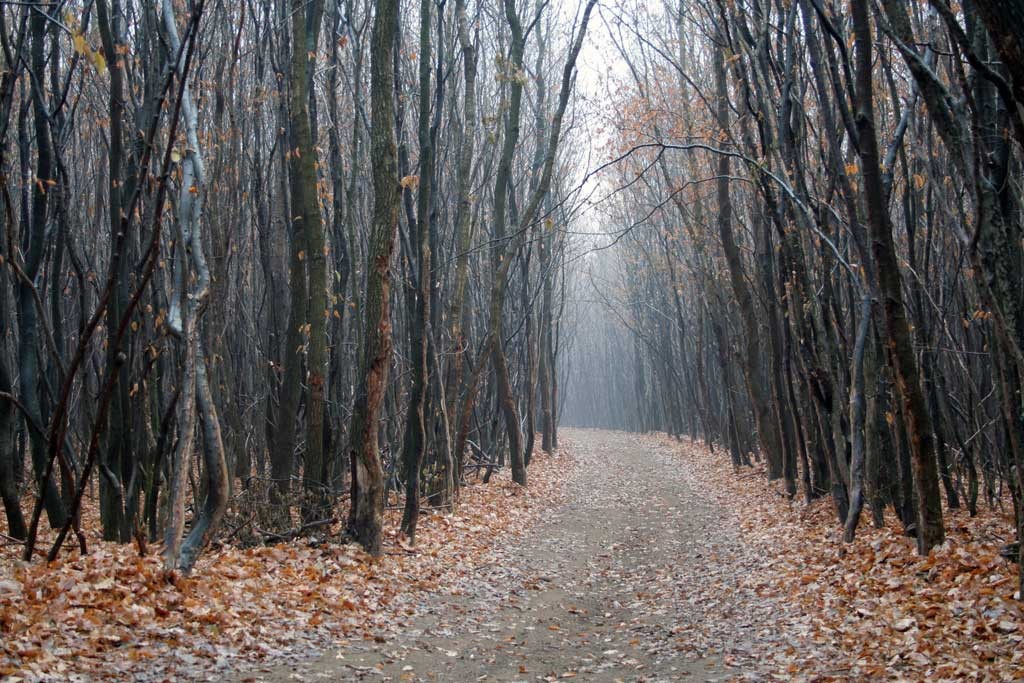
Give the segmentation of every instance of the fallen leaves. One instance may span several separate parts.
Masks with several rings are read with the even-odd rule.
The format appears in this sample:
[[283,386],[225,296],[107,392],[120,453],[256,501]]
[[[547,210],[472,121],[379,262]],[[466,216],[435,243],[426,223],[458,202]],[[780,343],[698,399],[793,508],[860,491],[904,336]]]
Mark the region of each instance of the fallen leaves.
[[[855,543],[843,544],[829,498],[808,505],[786,499],[761,471],[737,474],[723,455],[710,453],[698,442],[648,439],[652,447],[673,448],[693,487],[728,513],[728,523],[739,528],[743,546],[729,561],[750,563],[737,585],[717,588],[730,591],[733,612],[762,615],[749,621],[757,632],[752,653],[736,656],[731,665],[745,671],[760,671],[776,677],[813,679],[818,681],[880,679],[947,681],[964,680],[1018,680],[1024,678],[1024,609],[1012,596],[1017,582],[1017,567],[999,555],[1000,545],[1014,534],[1008,513],[982,509],[974,519],[961,510],[947,510],[948,540],[926,557],[916,556],[913,544],[891,518],[883,529],[872,528],[866,513]],[[711,621],[724,618],[712,612]]]
[[892,627],[898,632],[902,633],[908,631],[916,625],[916,621],[912,618],[904,618],[898,620],[893,623]]
[[526,532],[542,510],[557,500],[569,459],[565,456],[534,457],[529,490],[515,486],[502,472],[487,485],[472,483],[464,488],[458,510],[453,514],[424,511],[413,552],[401,549],[406,542],[397,532],[398,510],[388,511],[384,558],[374,560],[353,545],[311,544],[302,539],[267,547],[210,549],[190,577],[165,573],[158,556],[138,557],[135,547],[92,541],[88,556],[71,555],[55,564],[19,562],[15,545],[0,550],[0,675],[36,681],[75,677],[108,680],[218,679],[216,672],[265,659],[309,656],[341,638],[385,641],[401,629],[416,612],[423,592],[440,591],[455,594],[477,568],[493,560],[488,553],[498,538]]
[[[756,470],[736,475],[726,459],[694,443],[638,437],[661,472],[608,471],[617,453],[603,452],[589,464],[591,474],[575,483],[569,504],[550,514],[545,534],[533,535],[499,552],[494,541],[527,530],[560,495],[568,459],[539,457],[531,468],[531,487],[523,490],[499,475],[489,486],[468,486],[457,514],[426,514],[414,548],[404,548],[391,511],[383,560],[373,561],[354,547],[298,541],[246,550],[222,546],[205,557],[193,578],[165,574],[155,558],[137,558],[133,548],[96,543],[94,554],[49,566],[17,563],[12,547],[0,552],[0,674],[32,681],[73,677],[146,680],[212,678],[245,661],[307,659],[330,644],[395,642],[422,609],[428,593],[452,598],[433,605],[445,620],[436,655],[451,665],[476,670],[498,657],[508,662],[508,670],[541,680],[586,679],[596,671],[655,672],[681,658],[720,662],[734,677],[761,675],[779,680],[1011,680],[1024,678],[1024,612],[1012,598],[1017,568],[999,555],[999,545],[1013,534],[1005,515],[989,510],[972,519],[962,512],[948,512],[949,541],[922,559],[894,523],[880,530],[862,524],[856,543],[842,544],[829,500],[806,505],[786,499]],[[548,666],[518,656],[554,643],[560,659]],[[427,669],[403,660],[398,677],[408,681]]]

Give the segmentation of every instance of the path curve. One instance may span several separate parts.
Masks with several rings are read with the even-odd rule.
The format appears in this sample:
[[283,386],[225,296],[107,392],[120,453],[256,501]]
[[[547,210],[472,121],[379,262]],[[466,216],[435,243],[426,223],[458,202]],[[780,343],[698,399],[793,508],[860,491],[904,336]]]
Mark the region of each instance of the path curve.
[[564,436],[577,463],[567,484],[567,499],[514,545],[510,557],[519,557],[516,566],[490,566],[478,573],[462,596],[428,596],[412,626],[387,643],[355,643],[300,665],[270,667],[238,675],[237,681],[351,680],[404,681],[524,681],[576,679],[596,682],[639,681],[718,680],[726,676],[721,651],[737,644],[733,636],[713,632],[706,614],[709,605],[719,616],[731,613],[728,595],[703,595],[708,577],[728,569],[728,558],[738,541],[726,514],[691,488],[677,454],[657,440],[624,433],[590,430],[565,430]]

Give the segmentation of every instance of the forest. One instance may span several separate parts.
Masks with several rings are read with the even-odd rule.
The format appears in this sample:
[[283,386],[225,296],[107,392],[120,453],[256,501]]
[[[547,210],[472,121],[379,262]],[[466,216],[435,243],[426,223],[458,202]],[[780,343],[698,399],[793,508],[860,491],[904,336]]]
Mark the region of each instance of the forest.
[[[289,656],[334,679],[495,680],[681,680],[684,676],[768,673],[789,680],[1015,680],[1024,672],[1024,1],[997,0],[0,0],[0,675],[16,680],[159,680],[170,657],[179,680],[287,680]],[[450,627],[421,652],[413,643],[430,613]]]

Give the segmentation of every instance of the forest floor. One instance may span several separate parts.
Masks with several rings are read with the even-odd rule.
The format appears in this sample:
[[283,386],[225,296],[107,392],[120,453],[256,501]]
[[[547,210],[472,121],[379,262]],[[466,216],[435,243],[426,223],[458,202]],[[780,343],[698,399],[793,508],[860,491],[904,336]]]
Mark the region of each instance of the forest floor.
[[949,540],[927,558],[919,558],[894,519],[883,529],[871,528],[866,518],[854,544],[844,544],[827,499],[808,504],[786,498],[760,467],[733,472],[726,455],[694,442],[601,431],[564,430],[575,464],[566,485],[566,499],[525,534],[499,544],[500,563],[482,566],[457,594],[426,595],[414,618],[387,642],[348,642],[306,662],[241,674],[234,681],[267,682],[334,680],[427,681],[551,681],[576,678],[595,682],[740,681],[1019,681],[1024,680],[1024,612],[1013,596],[1017,568],[997,555],[1000,545],[1014,537],[1006,509],[987,509],[972,519],[963,510],[946,511]]
[[[526,490],[510,481],[508,470],[499,470],[486,485],[473,472],[463,489],[456,514],[424,508],[414,548],[397,534],[402,501],[393,493],[385,514],[384,556],[374,560],[354,545],[337,543],[339,527],[283,543],[245,547],[218,541],[201,556],[192,576],[164,572],[157,545],[140,554],[137,546],[102,542],[94,498],[85,500],[82,524],[90,545],[85,557],[69,542],[57,563],[21,562],[22,547],[4,538],[0,544],[0,681],[6,683],[46,681],[136,681],[142,683],[173,681],[217,681],[269,661],[277,665],[312,661],[330,647],[396,640],[431,596],[464,594],[466,585],[475,585],[477,571],[514,563],[503,551],[534,526],[544,511],[562,502],[566,478],[574,465],[568,450],[536,458],[530,468],[531,484]],[[47,527],[41,534],[39,549],[47,550],[54,534]],[[249,515],[242,509],[228,512],[244,524]],[[229,521],[221,535],[238,538]]]
[[998,555],[1000,545],[1013,538],[1006,509],[985,509],[974,519],[962,511],[947,511],[948,542],[923,559],[893,521],[883,529],[871,529],[866,518],[854,544],[843,544],[828,500],[807,504],[784,497],[759,467],[734,472],[721,450],[713,454],[696,442],[602,431],[563,430],[564,448],[555,458],[539,454],[529,469],[530,488],[518,488],[501,471],[488,486],[475,482],[465,489],[458,514],[426,514],[414,549],[395,535],[398,520],[389,518],[385,557],[374,561],[350,546],[304,539],[265,548],[218,547],[202,559],[193,577],[168,579],[155,556],[133,557],[134,548],[95,543],[91,555],[51,565],[17,563],[8,547],[0,555],[0,680],[225,680],[240,683],[299,681],[548,681],[572,679],[601,682],[757,680],[827,681],[1024,680],[1024,613],[1013,597],[1017,569]]
[[719,507],[704,500],[693,491],[671,447],[648,444],[629,434],[565,429],[564,434],[575,462],[566,486],[566,500],[527,533],[502,547],[503,563],[482,567],[458,595],[428,596],[411,625],[386,643],[364,642],[333,649],[316,660],[239,675],[236,681],[351,680],[416,681],[528,681],[578,678],[594,682],[637,681],[717,680],[727,675],[716,642],[731,641],[741,649],[752,647],[750,633],[755,615],[734,613],[729,593],[711,593],[713,582],[729,578],[735,567],[729,559],[738,544],[734,527],[723,523]]

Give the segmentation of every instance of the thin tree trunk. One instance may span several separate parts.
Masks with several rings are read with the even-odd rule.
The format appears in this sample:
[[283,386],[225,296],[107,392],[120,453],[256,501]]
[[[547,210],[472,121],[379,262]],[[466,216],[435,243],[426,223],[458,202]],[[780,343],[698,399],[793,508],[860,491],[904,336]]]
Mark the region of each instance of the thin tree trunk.
[[429,229],[434,169],[433,152],[430,130],[431,46],[431,13],[433,0],[421,0],[420,4],[418,137],[420,150],[416,229],[416,253],[418,278],[412,324],[411,348],[413,377],[408,410],[406,415],[407,425],[403,456],[406,493],[401,529],[414,544],[420,508],[420,473],[426,448],[425,404],[429,378],[428,345],[432,291],[430,235]]
[[853,357],[852,380],[849,399],[850,423],[852,438],[852,453],[850,469],[850,503],[844,528],[844,541],[853,542],[864,502],[865,456],[865,374],[864,369],[865,347],[868,342],[871,314],[871,301],[869,296],[865,295],[862,303],[861,318],[858,325]]
[[350,533],[372,555],[381,555],[384,496],[384,483],[378,441],[378,423],[390,364],[392,337],[389,304],[390,282],[390,261],[394,249],[400,200],[397,170],[397,144],[395,136],[393,55],[399,8],[398,0],[375,0],[376,11],[371,38],[371,147],[374,195],[372,233],[367,265],[367,282],[365,306],[365,337],[357,395],[352,417],[348,450],[354,469],[352,505],[348,524]]
[[[305,253],[306,273],[301,274],[301,264],[292,271],[299,281],[308,275],[308,300],[304,307],[308,334],[307,377],[308,389],[306,446],[303,470],[304,503],[302,512],[303,522],[318,521],[329,517],[330,498],[324,449],[324,405],[327,364],[327,322],[329,315],[327,296],[327,247],[319,202],[316,142],[313,137],[310,104],[311,68],[315,67],[318,34],[323,12],[323,1],[291,0],[291,25],[292,45],[289,114],[291,148],[289,152],[289,175],[292,206],[293,236],[300,236]],[[302,357],[296,349],[286,349],[286,362],[296,369],[301,367]],[[282,410],[282,423],[294,429],[294,412]],[[282,441],[282,459],[294,448],[294,431],[291,446]],[[283,387],[289,395],[302,387],[296,376],[297,387]],[[301,283],[291,280],[293,288]],[[300,295],[307,288],[299,286]]]
[[[182,90],[182,109],[187,145],[181,163],[181,183],[178,202],[175,277],[176,285],[169,314],[169,323],[173,332],[177,333],[185,356],[182,397],[179,403],[179,443],[175,456],[169,521],[165,537],[164,561],[167,568],[190,572],[200,552],[218,526],[227,508],[229,493],[228,472],[219,420],[208,381],[203,338],[199,326],[209,297],[211,279],[205,256],[201,223],[205,174],[198,131],[198,113],[190,90],[186,85]],[[185,486],[190,468],[197,410],[202,423],[203,465],[206,499],[194,520],[188,537],[183,542]],[[168,40],[168,61],[174,60],[180,53],[180,43],[171,0],[162,0],[161,13],[163,28]],[[183,60],[171,66],[184,78]]]
[[[760,443],[765,456],[769,463],[769,476],[776,479],[782,475],[782,448],[778,425],[772,416],[771,407],[765,394],[764,382],[766,378],[761,367],[757,318],[753,304],[753,298],[744,271],[739,249],[733,233],[731,205],[729,193],[730,164],[728,155],[720,155],[717,162],[718,222],[717,227],[725,255],[733,291],[740,309],[740,314],[746,334],[745,352],[743,358],[746,383],[753,409]],[[714,57],[714,71],[716,87],[718,125],[727,135],[729,127],[729,106],[723,48],[717,48]]]
[[944,527],[931,421],[921,387],[919,374],[903,300],[902,280],[896,255],[889,214],[885,206],[875,128],[872,83],[872,44],[868,4],[866,0],[850,0],[855,39],[856,105],[856,120],[869,227],[885,315],[887,334],[892,351],[899,393],[902,398],[910,446],[917,505],[917,547],[920,554],[925,555],[933,547],[944,542]]

